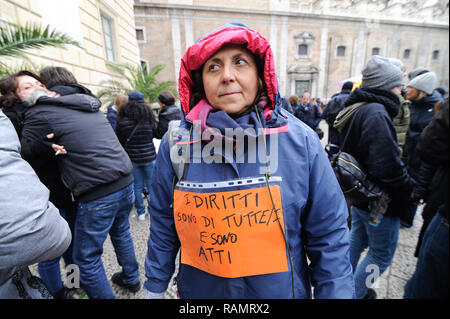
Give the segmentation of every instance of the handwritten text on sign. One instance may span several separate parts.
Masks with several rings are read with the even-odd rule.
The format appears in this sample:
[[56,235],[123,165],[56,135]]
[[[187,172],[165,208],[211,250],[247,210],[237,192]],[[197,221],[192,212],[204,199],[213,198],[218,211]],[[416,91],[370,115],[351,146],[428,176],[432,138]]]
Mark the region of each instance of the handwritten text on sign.
[[174,216],[176,228],[181,244],[181,262],[215,275],[230,278],[288,271],[285,245],[280,226],[284,227],[280,190],[280,186],[270,186],[272,195],[275,205],[274,209],[267,187],[233,191],[209,193],[200,193],[174,190]]

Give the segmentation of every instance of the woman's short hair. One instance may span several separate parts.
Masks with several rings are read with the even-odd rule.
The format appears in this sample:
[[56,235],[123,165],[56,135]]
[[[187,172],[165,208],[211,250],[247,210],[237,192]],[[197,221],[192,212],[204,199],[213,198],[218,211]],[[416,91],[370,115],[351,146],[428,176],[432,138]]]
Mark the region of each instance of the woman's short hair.
[[0,94],[1,92],[0,101],[0,107],[11,107],[16,103],[20,101],[20,99],[16,92],[17,88],[17,78],[21,76],[29,76],[34,78],[42,83],[41,78],[36,74],[27,70],[23,70],[11,75],[2,81],[0,83]]
[[297,105],[299,104],[299,100],[300,100],[298,96],[296,95],[290,95],[289,98],[288,98],[291,105]]
[[163,104],[167,106],[173,105],[174,104],[176,99],[173,93],[169,91],[162,91],[158,96],[158,100]]
[[54,86],[63,85],[79,84],[76,79],[72,72],[67,69],[63,67],[48,66],[40,70],[40,78],[42,79],[42,83],[49,89],[53,88]]
[[116,105],[116,110],[118,111],[120,107],[128,102],[128,98],[127,96],[122,94],[118,94],[115,99],[114,102],[115,107]]

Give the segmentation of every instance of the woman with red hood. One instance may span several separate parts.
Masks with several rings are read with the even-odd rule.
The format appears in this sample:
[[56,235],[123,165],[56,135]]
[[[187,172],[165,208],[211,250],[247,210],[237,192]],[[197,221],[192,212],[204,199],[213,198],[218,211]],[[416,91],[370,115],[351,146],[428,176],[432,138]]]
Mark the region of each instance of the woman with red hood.
[[179,94],[184,116],[180,122],[172,122],[168,132],[162,139],[155,166],[151,192],[150,212],[151,226],[145,266],[147,280],[145,284],[148,298],[163,298],[175,268],[176,255],[181,247],[179,270],[176,281],[180,298],[313,298],[312,286],[315,298],[354,298],[353,276],[349,258],[349,237],[346,202],[316,133],[281,107],[281,98],[278,92],[273,55],[268,41],[257,32],[240,23],[230,23],[202,37],[189,48],[182,59],[179,80]]

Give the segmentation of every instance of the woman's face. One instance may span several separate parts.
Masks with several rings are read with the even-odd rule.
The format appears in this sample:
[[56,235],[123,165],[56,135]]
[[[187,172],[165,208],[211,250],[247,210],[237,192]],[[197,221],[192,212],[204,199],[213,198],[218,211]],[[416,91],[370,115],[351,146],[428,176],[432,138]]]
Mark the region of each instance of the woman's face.
[[398,86],[393,88],[392,87],[391,92],[392,92],[397,95],[401,95],[401,91],[403,87],[404,86]]
[[39,81],[33,77],[27,75],[23,75],[16,78],[17,86],[16,92],[20,99],[24,100],[26,96],[33,92],[36,88],[44,88],[45,90],[45,86]]
[[204,65],[202,73],[202,79],[206,97],[212,107],[223,110],[230,114],[234,114],[243,112],[250,105],[254,102],[258,92],[258,74],[256,62],[252,53],[241,46],[234,45],[223,48],[210,57]]
[[421,98],[421,92],[415,88],[413,87],[408,87],[410,86],[406,87],[406,98],[411,101],[416,100],[422,99]]

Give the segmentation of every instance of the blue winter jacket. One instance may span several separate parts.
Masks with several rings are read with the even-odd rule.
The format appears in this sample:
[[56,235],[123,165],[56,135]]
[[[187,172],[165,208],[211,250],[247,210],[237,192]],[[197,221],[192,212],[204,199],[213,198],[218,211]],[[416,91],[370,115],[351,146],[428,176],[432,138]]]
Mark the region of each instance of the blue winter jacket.
[[[347,225],[348,210],[344,197],[316,133],[294,116],[280,107],[281,99],[276,87],[271,87],[274,93],[271,97],[272,109],[258,109],[265,132],[271,178],[280,188],[284,225],[284,232],[291,256],[292,268],[286,251],[287,271],[232,278],[220,277],[181,262],[176,280],[180,298],[293,298],[291,275],[293,277],[295,298],[313,298],[312,286],[315,298],[354,298],[354,286],[352,268],[349,259],[349,231]],[[176,177],[169,153],[168,133],[162,138],[153,174],[150,207],[151,226],[145,265],[147,280],[144,287],[151,292],[160,293],[165,291],[175,270],[175,261],[180,245],[180,237],[177,231],[175,218],[180,218],[171,206],[174,188],[178,190],[195,186],[198,192],[208,193],[212,190],[246,190],[249,186],[244,184],[251,179],[260,179],[260,187],[265,187],[266,152],[263,146],[257,153],[254,148],[244,147],[243,162],[238,158],[236,149],[227,149],[223,146],[211,148],[207,142],[196,139],[193,132],[187,135],[191,161],[186,165],[181,184]],[[190,69],[186,70],[189,59],[200,58],[194,49],[211,54],[231,38],[237,43],[248,44],[249,48],[256,41],[260,50],[266,44],[265,54],[271,54],[270,47],[264,38],[252,30],[241,27],[229,27],[204,38],[190,48],[183,59],[179,84],[183,87],[182,75],[189,76]],[[205,123],[222,131],[230,126],[261,129],[255,110],[251,110],[234,120],[224,112],[215,110]],[[180,126],[188,132],[192,126],[192,111],[183,102],[183,94],[180,94],[184,111],[189,114],[181,120]],[[265,83],[276,83],[275,72],[265,72]],[[211,47],[212,39],[223,35],[223,42]],[[261,131],[253,137],[261,146],[263,135]],[[265,62],[265,68],[273,68],[273,58]],[[202,158],[195,157],[195,147],[202,152]],[[248,159],[256,155],[256,164]],[[178,181],[177,185],[173,187],[173,181]],[[186,92],[185,86],[179,92]]]

